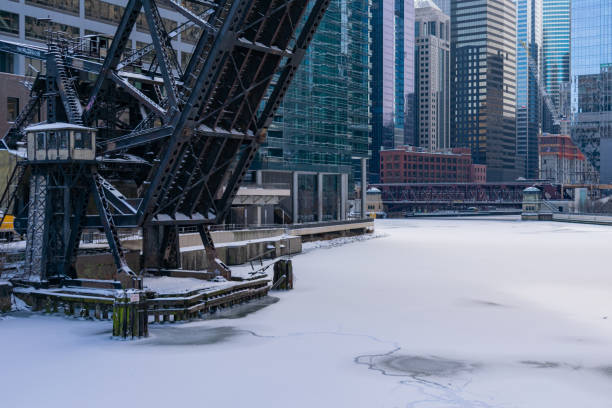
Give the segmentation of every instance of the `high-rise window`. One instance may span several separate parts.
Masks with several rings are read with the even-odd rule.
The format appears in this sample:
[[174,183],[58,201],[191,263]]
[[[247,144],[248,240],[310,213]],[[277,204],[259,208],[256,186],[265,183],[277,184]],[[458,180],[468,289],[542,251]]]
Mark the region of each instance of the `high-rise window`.
[[0,10],[0,32],[12,34],[17,35],[19,34],[19,14],[11,13],[6,11]]
[[0,51],[0,72],[10,73],[14,73],[14,54]]
[[64,33],[72,37],[78,37],[80,32],[79,28],[51,21],[52,22],[40,20],[34,17],[26,16],[25,19],[25,38],[40,41],[45,41],[47,37],[47,30]]
[[26,4],[34,6],[39,6],[50,9],[56,11],[67,13],[79,16],[80,6],[80,0],[25,0]]
[[19,98],[15,97],[7,97],[6,101],[7,105],[7,121],[10,122],[14,122],[17,117],[19,113]]

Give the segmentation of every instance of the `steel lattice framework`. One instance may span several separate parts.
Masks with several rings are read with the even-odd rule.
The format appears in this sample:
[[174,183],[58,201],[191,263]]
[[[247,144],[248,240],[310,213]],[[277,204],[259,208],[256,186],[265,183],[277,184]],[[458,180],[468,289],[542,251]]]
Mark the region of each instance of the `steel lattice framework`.
[[[165,0],[166,4],[185,16],[186,22],[169,33],[164,26],[155,0],[129,0],[105,59],[95,58],[83,39],[73,40],[56,33],[50,33],[47,49],[4,42],[0,49],[46,60],[47,75],[39,75],[32,86],[32,98],[3,140],[9,148],[16,148],[36,109],[46,103],[48,122],[65,122],[97,129],[95,162],[62,164],[25,161],[19,163],[2,198],[4,214],[15,213],[17,226],[27,232],[26,271],[43,281],[75,277],[74,263],[83,228],[103,228],[120,275],[138,282],[137,275],[128,268],[117,232],[117,228],[143,228],[144,269],[152,270],[180,268],[178,226],[196,226],[209,256],[209,267],[221,274],[229,272],[216,261],[208,226],[222,222],[245,175],[283,97],[331,0]],[[199,30],[200,35],[188,64],[180,66],[171,39],[191,27]],[[151,44],[133,52],[126,49],[126,43],[141,12],[145,15],[151,36]],[[134,197],[126,197],[120,192],[127,185],[134,187]],[[87,210],[89,201],[96,203],[97,216]]]

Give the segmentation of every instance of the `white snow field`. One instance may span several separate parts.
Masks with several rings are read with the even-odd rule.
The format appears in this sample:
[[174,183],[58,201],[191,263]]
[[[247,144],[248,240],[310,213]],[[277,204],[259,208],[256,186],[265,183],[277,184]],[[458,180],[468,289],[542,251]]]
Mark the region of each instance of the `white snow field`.
[[522,222],[516,217],[465,219],[388,220],[376,221],[377,232],[385,236],[343,244],[308,245],[304,254],[294,257],[295,291],[272,294],[281,300],[243,317],[151,326],[151,338],[138,341],[119,341],[110,339],[110,323],[36,314],[25,317],[10,315],[0,321],[0,407],[264,407],[559,408],[612,408],[612,227],[542,222]]

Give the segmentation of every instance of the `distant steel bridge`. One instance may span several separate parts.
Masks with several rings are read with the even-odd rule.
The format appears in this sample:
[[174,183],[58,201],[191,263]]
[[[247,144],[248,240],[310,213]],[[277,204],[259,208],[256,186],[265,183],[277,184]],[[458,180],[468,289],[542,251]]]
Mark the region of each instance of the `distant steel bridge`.
[[461,210],[472,207],[483,208],[519,208],[522,203],[522,192],[526,188],[534,185],[542,190],[545,198],[549,200],[561,200],[564,196],[561,185],[553,184],[547,182],[531,181],[518,181],[505,183],[486,183],[482,184],[472,183],[398,183],[378,184],[370,185],[381,190],[383,203],[389,213],[407,211]]

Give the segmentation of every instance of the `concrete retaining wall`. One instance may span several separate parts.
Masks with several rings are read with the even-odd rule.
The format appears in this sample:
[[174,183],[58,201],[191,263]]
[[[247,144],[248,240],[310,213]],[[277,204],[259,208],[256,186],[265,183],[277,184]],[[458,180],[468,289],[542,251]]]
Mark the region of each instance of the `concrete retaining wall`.
[[[265,238],[254,239],[247,241],[243,241],[220,243],[215,242],[217,251],[217,257],[228,265],[240,265],[257,258],[271,259],[286,255],[299,253],[302,249],[301,237],[282,235]],[[184,269],[195,270],[205,269],[208,266],[205,252],[200,242],[200,246],[184,247],[181,250],[182,265]]]
[[571,222],[584,223],[597,224],[608,225],[612,225],[612,215],[598,214],[584,214],[562,213],[553,213],[553,221]]
[[[109,251],[105,253],[81,254],[77,257],[76,266],[77,278],[84,279],[93,279],[114,280],[117,269],[112,256]],[[131,251],[126,253],[126,260],[131,269],[136,272],[140,271],[140,253],[137,251]]]
[[[239,265],[260,258],[271,259],[286,255],[300,253],[302,249],[302,242],[308,240],[333,238],[337,236],[354,235],[373,229],[375,223],[371,220],[362,220],[355,222],[316,223],[305,225],[293,225],[283,228],[250,229],[227,231],[216,231],[211,233],[217,252],[217,257],[227,265]],[[115,267],[110,253],[88,255],[80,255],[77,260],[77,270],[79,278],[93,279],[95,275],[99,279],[112,279]],[[180,235],[181,256],[182,268],[188,270],[203,270],[208,267],[207,260],[199,233],[188,233]],[[140,271],[139,256],[142,246],[142,239],[123,241],[123,247],[130,250],[127,256],[128,263],[134,271]]]

